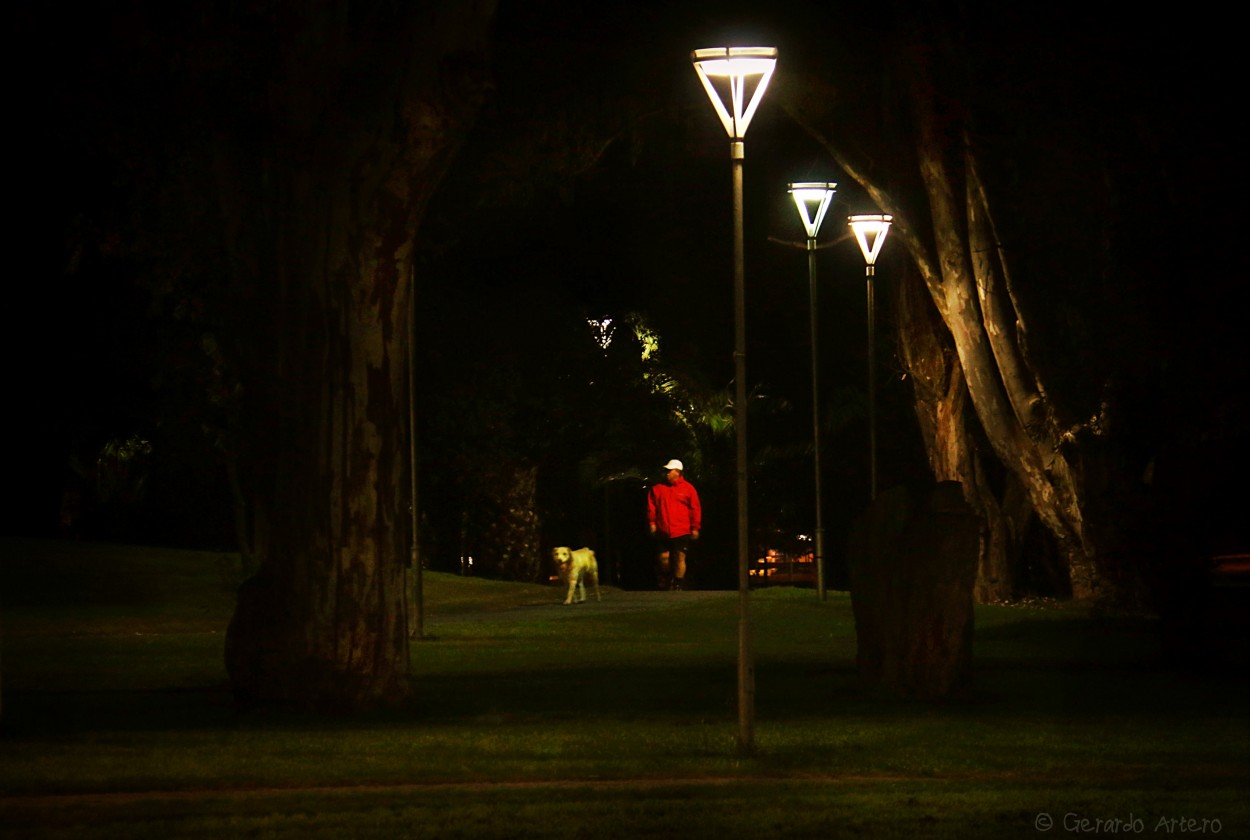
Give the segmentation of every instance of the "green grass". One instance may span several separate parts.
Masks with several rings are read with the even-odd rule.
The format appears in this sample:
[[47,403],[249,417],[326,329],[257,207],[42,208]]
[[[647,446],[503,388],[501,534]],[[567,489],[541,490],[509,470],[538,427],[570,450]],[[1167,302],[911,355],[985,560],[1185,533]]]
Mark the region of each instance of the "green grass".
[[[1139,833],[1178,833],[1178,818],[1218,820],[1221,836],[1250,836],[1250,695],[1245,672],[1173,667],[1160,658],[1154,625],[1140,620],[1096,621],[1078,606],[978,608],[975,689],[967,698],[932,705],[885,700],[862,693],[856,682],[854,625],[845,593],[820,602],[810,590],[764,589],[750,599],[757,665],[756,753],[738,756],[736,707],[737,593],[605,593],[605,603],[564,608],[554,588],[427,574],[425,640],[412,645],[417,699],[404,711],[343,720],[276,712],[240,713],[232,703],[221,657],[236,560],[213,553],[0,540],[3,718],[0,740],[0,835],[22,837],[826,837],[1020,837],[1109,833],[1107,820],[1143,819]],[[1037,831],[1040,813],[1056,820],[1051,832]]]

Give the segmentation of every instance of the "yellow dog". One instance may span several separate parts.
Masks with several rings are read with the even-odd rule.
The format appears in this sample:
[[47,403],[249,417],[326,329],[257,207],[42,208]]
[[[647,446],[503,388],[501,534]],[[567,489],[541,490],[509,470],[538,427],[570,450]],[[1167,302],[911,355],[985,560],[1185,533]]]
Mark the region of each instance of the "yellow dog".
[[561,581],[568,585],[568,592],[564,604],[572,604],[575,599],[579,603],[586,601],[585,579],[589,578],[594,587],[596,600],[601,600],[598,581],[598,571],[596,558],[592,549],[584,548],[573,550],[568,547],[557,547],[551,552]]

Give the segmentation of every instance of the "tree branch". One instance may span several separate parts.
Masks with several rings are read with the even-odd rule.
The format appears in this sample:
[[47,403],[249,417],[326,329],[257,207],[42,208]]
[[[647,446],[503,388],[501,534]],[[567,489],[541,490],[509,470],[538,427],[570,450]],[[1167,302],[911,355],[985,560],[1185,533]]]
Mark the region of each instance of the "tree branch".
[[888,193],[868,174],[867,170],[854,162],[833,139],[822,132],[807,118],[801,110],[788,102],[783,102],[783,110],[811,137],[828,153],[838,167],[849,177],[861,186],[882,212],[893,216],[892,232],[906,247],[926,284],[932,289],[941,284],[941,274],[932,251],[927,245],[912,221],[912,214],[908,213],[896,199]]
[[1021,320],[1016,303],[1007,293],[1007,263],[993,225],[984,185],[978,174],[976,157],[965,141],[965,178],[970,258],[986,332],[1006,394],[1018,420],[1032,438],[1036,439],[1043,416],[1042,396],[1017,336],[1017,328]]

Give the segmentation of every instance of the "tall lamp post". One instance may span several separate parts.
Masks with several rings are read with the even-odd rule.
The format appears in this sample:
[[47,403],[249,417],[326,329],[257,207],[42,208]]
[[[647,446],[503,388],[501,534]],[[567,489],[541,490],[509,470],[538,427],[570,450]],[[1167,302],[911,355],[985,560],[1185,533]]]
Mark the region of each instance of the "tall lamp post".
[[869,428],[870,476],[871,500],[875,501],[877,494],[877,476],[875,400],[875,352],[874,291],[875,263],[880,253],[892,221],[892,215],[855,215],[849,217],[849,224],[858,242],[866,264],[867,306],[868,335],[867,339],[868,361]]
[[815,538],[814,557],[817,574],[818,597],[822,600],[827,599],[824,563],[824,539],[819,408],[818,363],[818,319],[816,271],[816,242],[819,230],[834,195],[836,183],[816,182],[789,183],[789,191],[795,202],[807,235],[808,275],[809,281],[813,451],[815,490]]
[[749,620],[749,550],[746,440],[747,408],[746,374],[743,190],[744,137],[775,69],[778,51],[771,47],[719,47],[694,50],[691,57],[698,76],[730,139],[733,193],[733,250],[735,305],[735,414],[738,511],[739,625],[738,686],[739,750],[745,753],[753,750],[754,704],[754,669]]

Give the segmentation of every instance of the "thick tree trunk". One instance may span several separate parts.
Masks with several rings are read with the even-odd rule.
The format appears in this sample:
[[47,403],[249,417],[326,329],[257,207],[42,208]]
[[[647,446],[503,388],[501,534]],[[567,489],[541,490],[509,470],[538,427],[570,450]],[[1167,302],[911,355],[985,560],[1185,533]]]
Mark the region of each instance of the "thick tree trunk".
[[[890,239],[906,247],[941,320],[947,341],[912,353],[918,389],[918,411],[936,477],[964,483],[970,501],[989,523],[983,562],[982,595],[1006,592],[1003,557],[1028,524],[1018,511],[1023,497],[1053,536],[1067,563],[1072,594],[1081,598],[1103,594],[1096,566],[1098,529],[1087,523],[1088,507],[1078,435],[1057,420],[1063,413],[1029,361],[1024,316],[1011,290],[1008,264],[990,214],[991,202],[979,175],[967,110],[973,106],[964,75],[967,60],[951,36],[922,14],[906,30],[910,35],[887,52],[891,73],[889,93],[901,96],[909,112],[903,120],[887,104],[886,117],[870,111],[852,115],[834,109],[848,94],[816,83],[781,89],[789,113],[830,152],[841,168],[862,187],[881,210],[895,217]],[[862,135],[836,140],[827,126],[844,125],[882,132],[873,160],[850,154],[848,150],[864,146]],[[1010,474],[997,495],[983,490],[990,452]],[[881,171],[892,161],[890,190]],[[930,351],[939,355],[921,362]]]
[[[1001,268],[986,257],[987,250],[993,251],[984,215],[988,212],[975,170],[973,153],[965,140],[957,143],[947,136],[943,120],[917,92],[916,99],[919,128],[918,151],[920,169],[933,221],[936,271],[925,277],[934,301],[954,341],[970,399],[993,451],[1025,489],[1037,514],[1049,528],[1068,560],[1073,596],[1087,598],[1095,595],[1099,585],[1092,560],[1096,550],[1087,537],[1077,478],[1061,451],[1063,442],[1051,422],[1043,422],[1042,389],[1025,383],[1023,348],[1012,338],[1022,317],[1008,305],[1001,281]],[[963,151],[951,152],[952,143]]]
[[248,697],[351,708],[403,697],[408,672],[403,602],[403,571],[406,564],[407,434],[405,418],[407,339],[404,321],[410,274],[405,214],[386,230],[373,218],[343,218],[336,224],[342,236],[319,241],[319,230],[346,194],[310,187],[296,190],[299,203],[289,209],[296,219],[312,219],[310,230],[290,232],[286,264],[296,270],[284,279],[283,315],[277,325],[280,350],[273,374],[277,399],[268,402],[267,418],[279,435],[268,442],[267,477],[255,476],[253,502],[268,535],[261,573],[244,587],[230,633],[229,664],[237,692]]
[[246,369],[245,482],[253,509],[253,547],[261,572],[244,584],[227,637],[227,667],[240,699],[332,710],[350,710],[395,704],[408,693],[409,659],[405,607],[405,568],[409,560],[408,317],[413,271],[412,244],[422,211],[485,89],[481,46],[492,12],[488,4],[454,4],[399,10],[362,32],[347,2],[334,11],[308,12],[297,35],[288,36],[269,94],[274,133],[261,175],[276,234],[272,258],[260,260],[274,273],[259,304],[258,351]]
[[971,407],[958,358],[926,291],[914,275],[908,275],[899,285],[897,321],[899,325],[901,358],[913,384],[915,411],[934,477],[938,482],[958,482],[970,507],[981,517],[982,527],[974,596],[980,604],[1010,600],[1015,594],[1015,565],[1019,558],[1019,534],[1031,515],[1031,507],[1012,476],[1006,478],[1006,497],[1000,501],[986,473],[986,465],[977,436],[979,428]]
[[969,689],[972,681],[973,589],[981,525],[956,483],[946,481],[921,492],[898,486],[880,495],[853,528],[847,552],[850,564],[852,601],[857,631],[857,662],[860,680],[864,688],[917,699],[936,699]]

